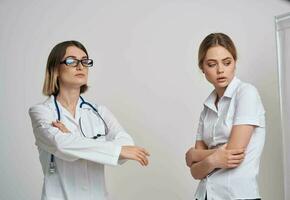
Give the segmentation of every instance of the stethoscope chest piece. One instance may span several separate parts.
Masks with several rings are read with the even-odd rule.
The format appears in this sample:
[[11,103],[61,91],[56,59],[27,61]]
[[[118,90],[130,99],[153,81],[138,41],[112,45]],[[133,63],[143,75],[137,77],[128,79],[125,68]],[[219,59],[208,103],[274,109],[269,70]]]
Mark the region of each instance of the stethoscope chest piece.
[[50,174],[54,174],[56,170],[56,165],[54,161],[54,159],[52,163],[51,161],[49,164],[49,172]]

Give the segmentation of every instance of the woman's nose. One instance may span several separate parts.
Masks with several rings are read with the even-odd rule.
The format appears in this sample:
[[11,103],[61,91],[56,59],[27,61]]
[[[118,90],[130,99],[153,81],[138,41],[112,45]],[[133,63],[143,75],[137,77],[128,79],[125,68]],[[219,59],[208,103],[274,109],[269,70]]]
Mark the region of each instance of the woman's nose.
[[224,68],[222,64],[221,66],[220,63],[217,68],[217,73],[220,74],[224,72]]
[[84,67],[80,61],[76,67],[77,70],[82,70]]

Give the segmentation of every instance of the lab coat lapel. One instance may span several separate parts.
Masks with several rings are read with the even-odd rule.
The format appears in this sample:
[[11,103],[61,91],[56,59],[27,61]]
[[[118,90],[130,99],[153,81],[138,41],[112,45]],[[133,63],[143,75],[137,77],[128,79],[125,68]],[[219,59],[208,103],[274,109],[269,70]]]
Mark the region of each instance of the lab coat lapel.
[[[57,103],[60,110],[61,119],[65,117],[69,119],[72,122],[77,125],[78,125],[78,121],[80,116],[79,112],[81,100],[80,99],[80,97],[76,106],[76,109],[75,118],[72,116],[70,112],[66,109],[58,102]],[[54,97],[55,96],[51,95],[48,100],[48,104],[50,108],[54,110],[56,114],[56,120],[57,118],[57,112],[54,101]]]
[[[79,116],[80,104],[81,102],[80,97],[76,106],[75,113],[75,117],[73,117],[71,113],[66,109],[62,106],[60,105],[63,112],[64,117],[66,117],[71,121],[77,125],[79,124]],[[58,104],[60,104],[59,101]]]

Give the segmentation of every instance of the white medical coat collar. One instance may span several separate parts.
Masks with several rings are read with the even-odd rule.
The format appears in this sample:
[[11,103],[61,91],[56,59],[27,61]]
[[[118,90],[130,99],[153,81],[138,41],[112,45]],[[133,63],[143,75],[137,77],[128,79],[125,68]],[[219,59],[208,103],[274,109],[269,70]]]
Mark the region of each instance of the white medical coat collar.
[[[223,97],[221,99],[224,97],[231,98],[232,98],[241,82],[238,78],[234,77],[227,87],[224,93]],[[216,112],[217,112],[216,106],[215,105],[216,97],[217,95],[215,90],[214,89],[205,101],[203,105]]]
[[[61,120],[63,116],[65,116],[69,118],[71,120],[77,124],[78,124],[78,120],[80,116],[80,105],[82,102],[82,101],[79,97],[76,107],[75,119],[72,115],[68,110],[61,105],[59,101],[57,101],[60,110]],[[57,115],[57,112],[54,101],[54,96],[52,95],[46,100],[48,101],[46,101],[50,108],[54,110]]]

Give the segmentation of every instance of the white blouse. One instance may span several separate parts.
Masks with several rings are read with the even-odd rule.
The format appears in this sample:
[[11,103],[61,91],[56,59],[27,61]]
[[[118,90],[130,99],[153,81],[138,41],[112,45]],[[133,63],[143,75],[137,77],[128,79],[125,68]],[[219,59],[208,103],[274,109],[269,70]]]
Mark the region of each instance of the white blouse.
[[[31,118],[33,130],[39,152],[39,156],[43,171],[44,177],[42,195],[42,200],[79,200],[83,199],[90,200],[104,200],[108,199],[105,182],[104,169],[104,164],[113,165],[120,164],[119,157],[122,145],[133,145],[133,140],[124,130],[109,110],[103,106],[97,106],[98,112],[102,116],[108,127],[108,134],[97,139],[89,139],[97,134],[105,135],[105,127],[103,122],[89,106],[85,105],[80,109],[81,100],[77,103],[75,118],[63,107],[58,103],[60,110],[61,121],[71,132],[64,134],[59,129],[52,126],[52,122],[58,118],[53,95],[43,103],[33,106],[28,110]],[[56,166],[56,172],[52,174],[49,172],[50,154],[54,154]],[[80,124],[80,118],[83,123],[81,125],[86,137],[81,133]]]
[[233,125],[254,125],[255,127],[245,153],[246,155],[244,160],[237,168],[229,169],[220,169],[210,174],[200,182],[195,195],[195,198],[199,200],[204,200],[207,192],[207,200],[224,200],[261,198],[260,196],[256,179],[259,171],[259,164],[265,140],[265,111],[257,90],[252,84],[245,83],[234,77],[228,86],[224,94],[220,99],[216,108],[215,103],[216,97],[216,93],[214,90],[206,100],[204,104],[204,108],[200,116],[200,119],[196,139],[205,142],[209,149],[212,148],[216,148],[221,145],[228,142],[231,131]]

